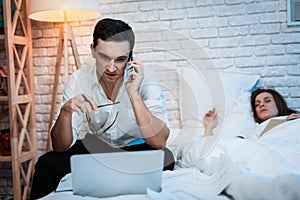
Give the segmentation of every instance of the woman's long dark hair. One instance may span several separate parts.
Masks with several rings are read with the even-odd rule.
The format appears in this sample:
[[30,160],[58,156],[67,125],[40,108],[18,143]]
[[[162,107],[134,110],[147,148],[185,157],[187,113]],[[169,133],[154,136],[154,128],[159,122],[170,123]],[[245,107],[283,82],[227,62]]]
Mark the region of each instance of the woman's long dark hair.
[[264,122],[262,121],[264,120],[259,119],[255,108],[255,100],[257,96],[258,95],[264,92],[266,92],[272,95],[273,97],[278,110],[278,115],[276,116],[282,116],[289,115],[293,113],[297,113],[298,112],[289,108],[288,108],[287,104],[284,98],[276,91],[272,89],[267,89],[257,88],[259,89],[254,90],[251,95],[251,106],[255,122],[260,123]]

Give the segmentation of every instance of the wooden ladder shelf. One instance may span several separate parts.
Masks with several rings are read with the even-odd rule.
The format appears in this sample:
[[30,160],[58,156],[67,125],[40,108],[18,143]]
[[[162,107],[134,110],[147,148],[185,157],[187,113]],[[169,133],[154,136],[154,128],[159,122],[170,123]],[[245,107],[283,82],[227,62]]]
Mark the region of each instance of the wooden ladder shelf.
[[0,162],[12,162],[12,168],[14,195],[14,200],[27,199],[29,195],[35,159],[35,133],[36,129],[35,110],[33,69],[32,48],[31,25],[29,18],[28,19],[29,0],[3,0],[4,36],[0,37],[1,40],[5,40],[6,64],[7,68],[8,94],[6,97],[1,96],[0,100],[3,105],[6,101],[9,112],[9,121],[10,139],[11,155],[8,156],[0,155]]

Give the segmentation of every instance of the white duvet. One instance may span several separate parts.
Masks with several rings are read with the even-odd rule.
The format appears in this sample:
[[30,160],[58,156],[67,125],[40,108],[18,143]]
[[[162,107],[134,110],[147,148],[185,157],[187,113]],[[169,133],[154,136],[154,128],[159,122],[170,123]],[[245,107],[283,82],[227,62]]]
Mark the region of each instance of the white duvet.
[[[300,119],[288,121],[276,126],[259,137],[260,133],[268,123],[268,121],[258,126],[253,132],[251,139],[243,139],[232,137],[228,138],[224,137],[220,139],[214,137],[210,137],[198,139],[187,149],[183,153],[178,166],[185,167],[197,167],[204,173],[213,173],[213,169],[217,168],[211,161],[213,157],[217,157],[221,154],[227,155],[234,163],[237,169],[237,174],[232,179],[230,183],[226,188],[226,192],[231,195],[237,200],[242,199],[300,199]],[[203,151],[208,152],[211,150],[207,156],[203,156]],[[207,150],[208,146],[214,147]]]

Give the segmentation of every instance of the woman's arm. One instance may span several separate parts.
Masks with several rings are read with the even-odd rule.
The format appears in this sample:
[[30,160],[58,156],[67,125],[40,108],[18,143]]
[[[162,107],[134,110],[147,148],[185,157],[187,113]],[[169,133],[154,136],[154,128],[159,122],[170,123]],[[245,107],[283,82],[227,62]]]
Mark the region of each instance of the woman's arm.
[[292,120],[300,118],[300,113],[294,113],[290,114],[289,116],[287,116],[286,120],[289,121],[287,120]]

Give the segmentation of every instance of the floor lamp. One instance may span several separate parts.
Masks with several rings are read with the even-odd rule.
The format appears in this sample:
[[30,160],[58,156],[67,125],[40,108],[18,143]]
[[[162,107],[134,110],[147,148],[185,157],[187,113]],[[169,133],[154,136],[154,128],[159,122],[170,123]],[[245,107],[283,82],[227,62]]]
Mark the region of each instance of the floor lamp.
[[56,110],[57,94],[62,56],[62,49],[64,49],[64,79],[66,82],[68,75],[68,43],[70,42],[72,50],[73,55],[75,59],[75,64],[77,69],[80,68],[80,64],[79,57],[72,29],[68,22],[94,19],[100,16],[99,7],[99,3],[95,0],[31,0],[30,3],[29,14],[29,18],[40,21],[51,22],[64,22],[61,26],[60,30],[56,61],[54,83],[52,97],[50,116],[49,120],[48,129],[48,136],[46,149],[47,153],[51,148],[50,130],[55,113]]

